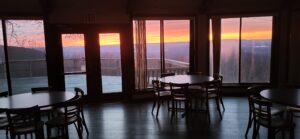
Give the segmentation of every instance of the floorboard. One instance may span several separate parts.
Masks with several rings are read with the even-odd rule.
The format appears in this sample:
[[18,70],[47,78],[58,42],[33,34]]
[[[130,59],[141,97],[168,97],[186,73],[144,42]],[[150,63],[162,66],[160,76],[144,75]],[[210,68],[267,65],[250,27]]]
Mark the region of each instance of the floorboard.
[[[90,133],[89,137],[84,131],[84,138],[93,139],[186,139],[240,139],[245,138],[244,134],[246,129],[246,125],[248,121],[248,103],[246,97],[225,97],[224,100],[226,110],[223,113],[223,117],[221,120],[220,118],[213,100],[210,104],[211,112],[211,121],[210,125],[205,118],[204,114],[199,112],[193,113],[187,118],[182,118],[179,115],[174,122],[170,123],[170,114],[167,109],[167,104],[164,104],[161,108],[160,114],[157,118],[151,113],[152,103],[151,101],[141,102],[124,102],[102,103],[92,103],[85,105],[85,116]],[[78,136],[73,125],[71,125],[69,132],[71,139],[77,139]],[[267,129],[261,128],[259,135],[261,139],[267,138]],[[300,138],[300,129],[297,125],[295,131],[296,138]],[[5,131],[0,131],[0,139],[5,139]],[[252,130],[249,131],[248,138],[252,138]],[[300,119],[296,119],[296,124],[300,126]],[[281,134],[277,134],[276,138],[281,138]]]

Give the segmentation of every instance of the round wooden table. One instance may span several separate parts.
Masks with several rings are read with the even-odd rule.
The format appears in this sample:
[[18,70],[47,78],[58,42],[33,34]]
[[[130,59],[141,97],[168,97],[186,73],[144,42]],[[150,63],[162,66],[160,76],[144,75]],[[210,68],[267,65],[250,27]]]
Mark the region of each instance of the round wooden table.
[[56,105],[69,100],[75,97],[75,93],[70,92],[66,91],[42,91],[44,92],[33,93],[29,92],[29,93],[18,94],[6,97],[1,97],[0,100],[0,108],[7,109],[20,108],[24,108],[31,107],[37,105],[41,108],[44,107]]
[[169,76],[160,78],[160,81],[164,83],[172,83],[183,84],[187,83],[191,85],[193,85],[200,84],[205,82],[214,80],[214,78],[210,76],[204,75],[177,75],[173,76]]
[[300,89],[295,89],[288,88],[284,89],[267,89],[260,92],[260,95],[264,98],[273,102],[285,105],[295,107],[299,107],[300,109]]

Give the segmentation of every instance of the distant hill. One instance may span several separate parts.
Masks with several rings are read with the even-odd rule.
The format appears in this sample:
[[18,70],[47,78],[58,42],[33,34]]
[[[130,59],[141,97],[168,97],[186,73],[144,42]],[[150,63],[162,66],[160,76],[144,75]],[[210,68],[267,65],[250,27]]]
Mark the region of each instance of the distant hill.
[[[45,52],[37,49],[32,49],[21,47],[9,46],[8,49],[8,55],[10,60],[23,60],[40,59],[45,59]],[[3,50],[4,52],[3,46],[0,46],[0,54],[4,54],[4,53]]]

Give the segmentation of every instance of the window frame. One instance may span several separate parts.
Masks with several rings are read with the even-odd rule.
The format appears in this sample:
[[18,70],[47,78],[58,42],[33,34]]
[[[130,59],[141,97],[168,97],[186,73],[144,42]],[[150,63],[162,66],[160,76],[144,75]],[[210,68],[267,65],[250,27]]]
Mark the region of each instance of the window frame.
[[[239,55],[238,76],[238,82],[236,83],[224,83],[228,86],[232,86],[239,85],[244,86],[255,84],[262,84],[260,85],[267,84],[271,84],[272,82],[272,75],[274,75],[274,69],[273,71],[274,63],[274,55],[276,47],[274,38],[275,38],[276,27],[277,27],[275,22],[277,14],[272,14],[266,13],[268,14],[246,14],[242,15],[236,14],[238,15],[232,14],[226,15],[211,15],[208,19],[208,21],[209,23],[212,18],[219,18],[220,20],[225,19],[231,18],[235,18],[239,19],[239,42]],[[269,76],[270,74],[269,81],[267,82],[241,82],[241,71],[242,67],[241,63],[241,58],[242,38],[242,19],[245,18],[250,18],[253,17],[272,17],[272,25],[271,44],[271,48],[270,67]],[[209,26],[210,28],[212,24],[209,24]],[[211,49],[211,47],[209,44],[209,49]],[[210,68],[211,68],[210,64],[209,67]],[[210,33],[211,32],[207,33],[210,34]],[[213,48],[215,47],[213,46],[212,46]],[[221,25],[222,27],[222,22]],[[212,64],[214,63],[209,63]],[[220,41],[221,43],[221,40]],[[210,54],[209,55],[210,57]],[[213,66],[212,67],[213,69]]]
[[9,95],[13,95],[12,92],[12,79],[10,73],[10,66],[8,52],[8,47],[9,47],[8,43],[7,30],[6,21],[9,20],[41,20],[43,23],[44,40],[45,44],[45,58],[47,73],[47,83],[49,87],[49,69],[47,57],[47,51],[46,47],[47,47],[46,39],[45,22],[46,22],[44,18],[39,16],[35,16],[19,17],[12,17],[8,16],[10,17],[1,17],[0,19],[2,31],[3,39],[4,54],[6,66],[5,68],[6,70],[5,76],[6,74],[7,84],[8,90],[7,90]]
[[[196,29],[195,21],[195,17],[191,16],[173,16],[175,17],[167,16],[162,16],[154,17],[156,16],[151,17],[145,16],[139,16],[141,17],[136,17],[132,18],[132,21],[137,20],[143,20],[148,21],[150,20],[159,21],[160,25],[160,36],[164,35],[164,21],[167,20],[188,20],[189,22],[189,69],[187,70],[191,71],[195,65],[193,65],[195,62],[194,58],[195,56],[194,50],[196,50],[195,46],[195,27]],[[161,46],[160,47],[160,71],[161,73],[165,73],[166,72],[165,65],[165,45]]]

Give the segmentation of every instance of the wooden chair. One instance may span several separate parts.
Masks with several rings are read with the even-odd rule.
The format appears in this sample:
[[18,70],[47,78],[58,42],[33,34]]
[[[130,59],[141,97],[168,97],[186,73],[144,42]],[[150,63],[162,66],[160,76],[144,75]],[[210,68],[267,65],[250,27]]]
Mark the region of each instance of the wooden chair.
[[157,103],[156,117],[157,117],[159,113],[160,105],[163,104],[164,100],[166,100],[168,105],[168,110],[169,108],[169,102],[171,98],[171,91],[162,89],[160,85],[160,84],[159,80],[152,80],[152,84],[154,93],[154,102],[152,108],[152,115],[153,113],[156,105]]
[[[51,129],[53,128],[57,128],[59,132],[58,134],[58,137],[66,138],[68,139],[69,137],[68,131],[68,127],[70,124],[74,124],[78,134],[79,138],[82,139],[82,120],[80,116],[81,108],[81,98],[76,98],[78,99],[73,99],[71,100],[56,106],[57,109],[63,108],[63,113],[61,114],[56,115],[55,117],[49,120],[45,123],[47,127],[47,138],[52,138],[51,135]],[[61,135],[59,135],[60,131],[61,133]]]
[[[41,114],[43,114],[47,115],[48,119],[48,121],[51,117],[52,115],[53,117],[53,107],[49,106],[47,107],[40,108]],[[37,87],[35,88],[31,88],[31,92],[34,93],[41,93],[45,91],[51,91],[52,89],[52,87]]]
[[215,99],[216,104],[217,108],[217,109],[219,113],[220,118],[222,118],[222,114],[221,113],[219,101],[220,99],[220,87],[221,81],[219,80],[212,80],[214,81],[209,81],[204,83],[203,88],[203,92],[201,96],[200,95],[201,100],[205,102],[205,111],[207,115],[209,123],[210,123],[210,117],[209,104],[209,100],[211,99]]
[[[83,105],[83,98],[84,92],[81,88],[75,87],[74,90],[76,94],[74,98],[71,99],[71,101],[76,100],[78,100],[80,108],[80,117],[81,123],[84,127],[88,135],[89,133],[85,119]],[[56,111],[59,115],[63,115],[64,113],[64,109],[63,107],[61,108],[57,108]]]
[[80,119],[88,135],[89,133],[85,119],[84,115],[83,102],[83,98],[84,92],[81,88],[75,87],[74,90],[76,93],[75,99],[79,99],[80,113],[80,117],[81,115]]
[[289,130],[290,132],[290,138],[293,138],[294,136],[294,129],[293,124],[292,124],[287,120],[279,116],[273,116],[271,112],[272,104],[272,102],[261,99],[254,96],[251,96],[249,100],[252,110],[251,108],[254,118],[253,138],[257,138],[256,137],[259,131],[260,126],[262,126],[268,129],[268,139],[273,139],[275,138],[275,134],[279,132],[277,131],[282,131],[282,134],[284,130]]
[[[246,138],[247,136],[249,131],[252,126],[252,125],[254,121],[253,110],[252,106],[250,102],[250,98],[252,97],[252,98],[254,97],[262,99],[259,94],[262,90],[269,88],[269,86],[265,86],[260,85],[256,86],[251,86],[247,88],[249,109],[248,122],[246,131],[245,136]],[[283,112],[284,114],[285,109],[281,107],[273,107],[275,106],[271,107],[271,115],[276,116],[282,116]]]
[[225,110],[225,108],[222,95],[222,91],[223,77],[221,74],[215,73],[213,75],[214,80],[219,80],[220,81],[219,92],[219,99],[221,103],[223,110]]
[[[8,130],[9,132],[8,126],[9,128],[8,124],[9,126],[6,113],[6,109],[0,109],[0,130],[5,130],[6,132],[6,136],[8,136]],[[5,92],[0,92],[0,97],[7,97],[8,95],[8,91],[3,91]]]
[[[285,109],[287,109],[288,117],[291,125],[293,125],[293,128],[295,126],[294,121],[295,118],[300,118],[300,108],[296,107],[293,107],[289,106]],[[294,138],[294,134],[291,134],[293,135],[293,136],[289,138]]]
[[[189,104],[189,99],[188,88],[189,84],[188,83],[184,84],[180,84],[170,83],[171,92],[172,108],[171,107],[172,112],[171,117],[171,121],[175,118],[173,117],[177,117],[177,115],[178,111],[183,110],[184,110],[185,114],[181,116],[183,116],[187,115],[189,110],[190,105]],[[181,108],[181,103],[184,103],[184,108]]]
[[43,123],[41,120],[39,107],[38,106],[34,106],[34,107],[27,108],[13,109],[7,109],[6,111],[9,124],[10,135],[11,139],[15,139],[17,135],[19,139],[20,137],[20,135],[25,135],[25,139],[27,135],[27,134],[31,134],[34,133],[36,138],[38,139],[42,139],[44,138],[43,127]]

